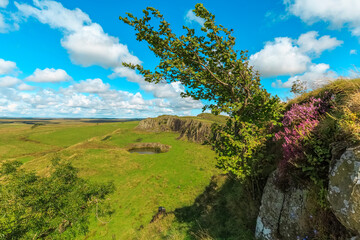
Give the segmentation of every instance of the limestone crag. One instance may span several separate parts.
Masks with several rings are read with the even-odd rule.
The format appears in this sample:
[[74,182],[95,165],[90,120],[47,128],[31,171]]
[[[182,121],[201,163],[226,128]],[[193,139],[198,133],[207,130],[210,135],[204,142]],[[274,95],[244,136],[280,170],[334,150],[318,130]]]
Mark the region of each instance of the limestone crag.
[[205,122],[199,120],[191,119],[181,118],[174,116],[161,116],[156,118],[148,118],[144,120],[140,121],[139,125],[137,126],[137,130],[152,131],[156,132],[171,131],[180,133],[179,139],[184,138],[194,142],[201,143],[206,142],[209,138],[211,134],[211,123]]
[[329,178],[328,197],[332,211],[341,223],[348,229],[357,234],[360,234],[360,146],[355,148],[348,148],[345,152],[330,170]]
[[275,183],[276,179],[276,170],[269,177],[264,190],[259,214],[257,220],[255,236],[259,239],[273,240],[278,239],[290,240],[297,239],[305,233],[312,230],[308,223],[310,215],[307,210],[309,204],[307,200],[308,190],[306,189],[300,189],[294,188],[290,189],[285,193],[278,189]]

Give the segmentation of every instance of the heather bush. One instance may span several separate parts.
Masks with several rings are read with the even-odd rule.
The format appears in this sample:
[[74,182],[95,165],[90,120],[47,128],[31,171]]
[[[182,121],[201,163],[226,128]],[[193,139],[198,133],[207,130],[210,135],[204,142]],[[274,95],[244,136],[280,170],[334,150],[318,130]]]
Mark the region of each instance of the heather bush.
[[300,175],[304,175],[315,182],[322,178],[318,174],[324,167],[324,161],[328,161],[330,157],[330,152],[326,142],[322,141],[320,135],[316,133],[316,129],[323,118],[325,113],[329,110],[333,97],[330,93],[324,93],[322,97],[316,98],[312,97],[306,102],[299,104],[293,104],[289,110],[284,115],[282,122],[284,129],[276,133],[274,139],[278,141],[282,141],[282,158],[278,165],[279,173],[279,183],[289,185],[296,177],[300,178],[304,177],[297,174],[300,170]]

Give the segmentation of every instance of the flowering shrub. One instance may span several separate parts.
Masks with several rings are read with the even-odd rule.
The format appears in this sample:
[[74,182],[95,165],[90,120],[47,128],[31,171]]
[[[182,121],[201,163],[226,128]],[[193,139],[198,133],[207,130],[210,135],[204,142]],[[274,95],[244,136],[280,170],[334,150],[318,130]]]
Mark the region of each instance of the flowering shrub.
[[312,158],[306,152],[307,145],[304,143],[307,141],[312,141],[311,137],[314,130],[318,125],[324,113],[328,110],[330,105],[331,95],[326,93],[323,98],[311,98],[308,102],[301,104],[293,104],[290,109],[285,114],[282,122],[284,129],[275,134],[274,140],[283,140],[282,147],[282,151],[283,157],[279,164],[279,176],[281,180],[285,180],[293,168],[302,168],[303,172],[307,170],[305,167],[307,160]]

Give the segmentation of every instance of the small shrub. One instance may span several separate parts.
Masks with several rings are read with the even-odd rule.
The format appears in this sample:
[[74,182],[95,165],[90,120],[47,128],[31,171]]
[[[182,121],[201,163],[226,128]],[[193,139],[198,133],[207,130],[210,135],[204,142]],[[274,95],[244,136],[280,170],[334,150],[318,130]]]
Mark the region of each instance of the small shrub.
[[341,115],[339,119],[338,118],[338,123],[339,129],[342,133],[348,140],[349,141],[354,142],[358,142],[360,139],[360,92],[355,93],[349,96],[349,100],[346,103],[341,109]]

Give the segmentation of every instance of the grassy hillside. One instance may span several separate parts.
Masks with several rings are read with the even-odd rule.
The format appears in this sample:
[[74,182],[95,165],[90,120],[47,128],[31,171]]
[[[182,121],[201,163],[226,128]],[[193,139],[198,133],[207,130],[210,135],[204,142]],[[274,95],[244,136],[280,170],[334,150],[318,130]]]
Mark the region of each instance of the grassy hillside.
[[[214,155],[209,146],[201,145],[177,139],[177,133],[157,133],[141,132],[134,129],[138,122],[111,123],[88,123],[73,121],[61,121],[57,124],[48,124],[32,127],[34,125],[19,123],[10,123],[0,124],[0,162],[12,159],[18,159],[25,163],[24,168],[38,171],[41,175],[47,175],[51,160],[55,155],[66,161],[71,161],[80,171],[80,176],[95,181],[114,181],[117,191],[108,200],[115,212],[110,219],[92,217],[90,231],[85,239],[130,239],[144,236],[144,231],[148,232],[148,225],[159,206],[164,206],[169,212],[192,205],[197,196],[201,194],[209,183],[212,176],[220,173],[215,168]],[[136,153],[129,153],[123,148],[135,142],[157,142],[171,146],[170,152],[151,155],[143,155]],[[189,238],[188,228],[191,224],[181,224],[174,221],[164,231],[170,231],[177,225],[182,226],[169,235],[177,236],[181,239]],[[161,238],[160,234],[153,238]]]

